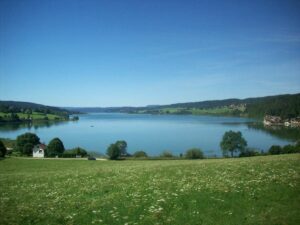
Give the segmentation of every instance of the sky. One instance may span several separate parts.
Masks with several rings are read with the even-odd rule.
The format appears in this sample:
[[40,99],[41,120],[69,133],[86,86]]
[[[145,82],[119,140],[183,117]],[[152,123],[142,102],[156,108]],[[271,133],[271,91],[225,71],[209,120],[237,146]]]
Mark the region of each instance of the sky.
[[242,98],[300,92],[300,1],[282,0],[253,0],[249,1],[195,0],[113,0],[43,0],[0,0],[0,100],[26,101],[55,106],[79,106],[84,107],[103,106],[139,106],[232,98]]

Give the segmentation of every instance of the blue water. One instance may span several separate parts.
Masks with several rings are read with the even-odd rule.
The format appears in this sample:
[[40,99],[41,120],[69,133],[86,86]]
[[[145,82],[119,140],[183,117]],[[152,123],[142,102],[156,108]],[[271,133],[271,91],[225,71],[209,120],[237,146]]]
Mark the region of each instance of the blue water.
[[274,136],[262,130],[252,129],[247,126],[255,121],[246,118],[182,115],[144,115],[113,113],[92,113],[90,114],[79,115],[80,121],[61,123],[46,127],[35,126],[29,127],[22,127],[14,129],[9,129],[0,124],[0,137],[11,138],[15,138],[19,135],[25,132],[31,132],[35,133],[40,137],[41,141],[47,144],[53,137],[59,137],[63,142],[66,148],[71,148],[79,146],[91,151],[105,153],[108,146],[117,140],[125,140],[128,144],[128,152],[132,153],[138,150],[144,150],[150,155],[158,155],[165,150],[169,150],[177,155],[185,152],[188,148],[195,147],[201,148],[208,156],[221,155],[219,144],[224,133],[229,130],[237,131],[241,131],[248,143],[248,146],[262,150],[266,150],[272,145],[284,145],[291,142]]

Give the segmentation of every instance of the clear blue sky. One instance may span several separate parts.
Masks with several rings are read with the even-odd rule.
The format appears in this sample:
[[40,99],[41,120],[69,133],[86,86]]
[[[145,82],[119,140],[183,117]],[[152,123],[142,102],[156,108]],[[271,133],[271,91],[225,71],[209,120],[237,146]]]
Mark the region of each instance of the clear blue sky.
[[56,0],[42,1],[0,0],[0,99],[27,101],[58,106],[114,106],[160,104],[228,98],[238,98],[300,92],[300,1],[276,0],[229,1],[155,0],[94,0]]

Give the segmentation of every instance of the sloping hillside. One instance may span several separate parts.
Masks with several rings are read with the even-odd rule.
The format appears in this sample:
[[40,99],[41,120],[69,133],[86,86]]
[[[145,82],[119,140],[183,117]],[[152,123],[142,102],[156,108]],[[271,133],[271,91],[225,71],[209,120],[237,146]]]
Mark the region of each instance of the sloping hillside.
[[0,101],[0,121],[5,122],[17,121],[36,120],[68,120],[71,113],[70,111],[56,107],[49,106],[33,103],[28,102],[10,101]]
[[157,114],[198,114],[202,115],[204,114],[236,116],[262,117],[266,114],[280,116],[284,119],[287,118],[292,118],[300,116],[300,93],[296,94],[291,94],[271,96],[253,98],[239,99],[233,99],[217,100],[193,102],[171,104],[167,105],[156,105],[141,107],[109,107],[69,108],[66,109],[84,112],[113,112],[134,113]]

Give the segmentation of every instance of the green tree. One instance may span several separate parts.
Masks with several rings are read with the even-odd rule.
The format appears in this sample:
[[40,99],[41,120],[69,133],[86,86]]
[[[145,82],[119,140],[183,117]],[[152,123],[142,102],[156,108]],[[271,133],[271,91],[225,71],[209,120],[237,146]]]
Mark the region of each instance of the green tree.
[[115,144],[119,147],[120,151],[120,156],[127,156],[127,142],[123,140],[118,140]]
[[49,143],[47,147],[47,152],[49,156],[51,156],[62,155],[65,150],[63,143],[59,138],[55,138],[53,139],[49,142]]
[[255,149],[247,148],[239,154],[239,157],[250,157],[260,155],[260,153]]
[[87,155],[87,151],[85,149],[78,147],[74,149],[76,153],[76,155],[79,155],[83,157]]
[[272,145],[269,149],[269,153],[273,155],[281,154],[283,151],[281,146],[276,145]]
[[148,156],[146,152],[142,151],[136,151],[133,155],[133,157],[140,158],[147,158]]
[[[16,140],[16,150],[23,154],[28,155],[29,155],[29,150],[28,149],[29,147],[24,148],[26,144],[31,144],[32,146],[36,145],[40,143],[40,139],[39,138],[36,134],[32,133],[24,133],[26,134],[19,135]],[[30,154],[32,154],[32,150],[31,148],[31,152]],[[25,149],[25,153],[24,151]]]
[[25,114],[32,114],[32,109],[26,109],[25,112]]
[[290,145],[285,145],[282,149],[282,153],[285,154],[294,153],[298,152],[296,150],[296,146],[289,144]]
[[121,154],[121,151],[119,146],[115,143],[116,144],[112,144],[108,147],[106,155],[107,154],[111,160],[115,160],[119,158]]
[[190,159],[203,159],[204,157],[204,155],[201,149],[197,148],[192,148],[188,150],[187,149],[185,156],[185,158]]
[[6,147],[5,146],[1,140],[0,141],[0,157],[5,157],[5,155],[7,151]]
[[26,143],[23,147],[22,152],[23,154],[28,156],[32,156],[32,153],[34,146],[32,143]]
[[300,153],[300,140],[298,140],[295,145],[295,151],[298,153]]
[[11,121],[19,121],[20,119],[18,115],[19,114],[13,113],[11,113],[10,116]]
[[165,152],[164,150],[160,156],[164,158],[172,158],[173,156],[172,152],[168,150],[165,150]]
[[63,153],[63,157],[70,158],[75,157],[79,155],[82,157],[88,156],[87,155],[87,151],[85,149],[78,147],[76,147],[76,148],[68,150],[65,150]]
[[220,143],[220,146],[223,152],[223,155],[225,156],[229,155],[228,154],[229,151],[231,153],[231,157],[233,157],[235,151],[236,152],[243,152],[247,144],[246,140],[243,137],[241,132],[240,131],[236,132],[230,130],[230,131],[224,133],[222,140]]

